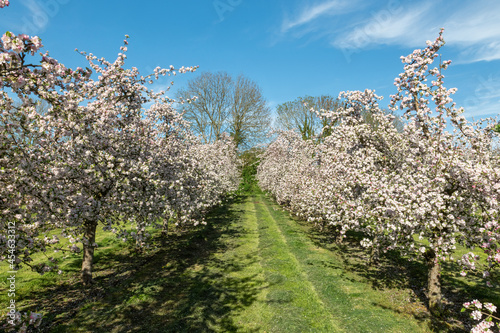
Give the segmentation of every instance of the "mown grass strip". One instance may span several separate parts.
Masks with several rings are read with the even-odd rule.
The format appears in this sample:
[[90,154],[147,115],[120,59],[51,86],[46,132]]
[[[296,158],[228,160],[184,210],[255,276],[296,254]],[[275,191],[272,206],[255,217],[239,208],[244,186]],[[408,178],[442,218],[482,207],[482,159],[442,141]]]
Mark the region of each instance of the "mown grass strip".
[[238,268],[234,268],[224,271],[226,278],[247,281],[249,285],[254,292],[247,298],[241,302],[241,307],[230,313],[237,331],[246,332],[262,332],[267,330],[271,319],[271,315],[269,307],[266,302],[267,288],[268,285],[265,280],[259,252],[259,236],[257,219],[252,201],[247,199],[237,206],[241,209],[240,219],[232,222],[240,228],[240,236],[236,239],[229,235],[223,237],[223,241],[236,244],[231,251],[217,253],[215,257],[222,262],[232,262],[238,264]]
[[265,209],[275,222],[286,241],[287,248],[296,259],[299,265],[298,269],[303,271],[309,283],[314,287],[324,306],[326,311],[332,315],[342,328],[349,332],[425,332],[423,325],[410,316],[398,313],[387,307],[383,301],[384,293],[371,289],[369,285],[346,272],[341,260],[333,253],[325,250],[314,245],[301,228],[287,214],[273,208],[269,200],[261,195],[258,200],[263,204],[261,210]]
[[265,276],[268,284],[267,301],[273,314],[270,331],[275,332],[343,332],[342,328],[336,324],[315,291],[313,286],[307,279],[297,260],[290,251],[286,241],[275,221],[269,213],[264,203],[260,199],[254,203],[259,225],[260,245],[260,254]]

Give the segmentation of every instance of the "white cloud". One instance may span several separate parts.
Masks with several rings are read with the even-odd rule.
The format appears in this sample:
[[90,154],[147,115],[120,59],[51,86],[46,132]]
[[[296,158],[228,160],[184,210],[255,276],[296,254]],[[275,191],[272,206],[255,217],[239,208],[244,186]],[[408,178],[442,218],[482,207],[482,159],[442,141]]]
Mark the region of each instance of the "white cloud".
[[465,108],[465,117],[483,118],[500,114],[500,77],[491,74],[487,77],[479,76],[473,80],[477,82],[473,91],[470,92],[463,102],[458,104]]
[[462,50],[459,54],[460,58],[454,63],[460,64],[476,62],[481,61],[489,61],[496,60],[500,59],[500,41],[491,41],[493,42],[486,41],[488,42],[471,44],[462,43]]
[[376,44],[390,44],[411,45],[417,40],[422,44],[422,30],[429,30],[429,26],[427,20],[428,13],[431,8],[430,3],[416,5],[412,8],[403,9],[402,7],[389,8],[383,8],[376,12],[372,13],[370,18],[359,24],[355,28],[336,38],[331,44],[346,49],[353,49],[364,48]]
[[322,16],[328,15],[331,16],[336,15],[340,15],[344,13],[345,9],[352,6],[353,0],[350,3],[344,0],[330,0],[310,6],[307,6],[301,9],[296,17],[292,19],[285,18],[282,23],[281,30],[282,33],[285,33],[294,28],[306,25],[307,24]]
[[496,103],[492,103],[488,101],[484,101],[479,104],[472,106],[464,107],[465,111],[463,115],[467,118],[476,120],[497,117],[500,113],[500,101],[496,101]]
[[455,12],[448,17],[445,24],[449,31],[447,33],[449,41],[454,41],[462,43],[474,43],[496,39],[500,36],[500,2],[489,0],[480,0],[473,3],[463,3],[463,6],[458,6]]
[[483,0],[472,3],[462,1],[447,6],[441,2],[427,2],[409,5],[402,9],[400,14],[388,15],[388,10],[384,9],[373,15],[366,23],[335,40],[334,45],[344,47],[362,48],[378,44],[388,44],[415,47],[423,46],[424,40],[436,37],[439,28],[444,26],[445,30],[444,36],[449,46],[460,50],[456,63],[470,63],[484,60],[488,61],[500,59],[500,1]]
[[470,63],[480,61],[488,61],[500,59],[500,1],[483,0],[462,7],[449,17],[444,26],[446,27],[445,38],[450,46],[454,46],[460,49],[459,57],[457,63]]
[[[286,19],[282,22],[281,33],[287,33],[293,30],[293,36],[300,39],[305,35],[310,35],[314,38],[320,37],[329,39],[332,46],[345,50],[359,50],[378,45],[395,45],[409,47],[424,47],[426,40],[436,38],[440,28],[445,27],[444,37],[448,47],[458,50],[458,58],[455,58],[455,63],[467,63],[496,60],[500,59],[500,1],[494,0],[479,0],[472,2],[464,0],[450,2],[439,0],[411,1],[389,1],[382,6],[375,7],[373,3],[366,2],[362,5],[372,5],[367,9],[357,4],[360,9],[353,13],[353,2],[349,3],[342,0],[324,2],[304,8],[299,13],[293,20]],[[320,17],[336,15],[336,20],[320,21]]]

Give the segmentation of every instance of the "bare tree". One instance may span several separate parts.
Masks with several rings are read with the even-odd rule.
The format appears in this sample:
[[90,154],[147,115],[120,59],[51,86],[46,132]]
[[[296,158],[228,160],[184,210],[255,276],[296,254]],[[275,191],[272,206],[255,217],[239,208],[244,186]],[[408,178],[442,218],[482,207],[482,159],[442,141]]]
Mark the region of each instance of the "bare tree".
[[288,130],[298,130],[301,134],[303,139],[310,139],[320,133],[325,124],[322,121],[315,113],[311,112],[311,108],[318,111],[322,109],[325,110],[333,110],[341,106],[336,98],[328,95],[323,95],[315,97],[310,96],[300,97],[293,101],[289,101],[278,105],[276,111],[277,111],[276,126],[281,129]]
[[238,148],[243,149],[250,148],[264,138],[270,124],[270,110],[266,103],[259,86],[253,81],[242,75],[238,76],[235,80],[226,72],[209,73],[205,72],[198,77],[189,81],[186,88],[181,90],[177,94],[177,98],[185,100],[190,99],[196,96],[195,100],[182,106],[185,112],[185,118],[192,123],[192,130],[205,142],[213,142],[221,138],[222,133],[226,133],[232,136]]
[[213,142],[221,138],[222,133],[227,130],[228,120],[232,99],[233,82],[230,76],[224,72],[213,73],[205,72],[198,77],[189,81],[186,88],[181,90],[177,93],[177,97],[181,99],[187,100],[197,96],[195,100],[183,106],[185,113],[185,119],[191,122],[191,127],[194,133],[201,137],[204,143]]
[[230,133],[238,147],[250,148],[256,144],[264,138],[270,126],[270,110],[262,94],[260,87],[253,81],[241,75],[235,80],[233,95],[233,100],[229,122]]

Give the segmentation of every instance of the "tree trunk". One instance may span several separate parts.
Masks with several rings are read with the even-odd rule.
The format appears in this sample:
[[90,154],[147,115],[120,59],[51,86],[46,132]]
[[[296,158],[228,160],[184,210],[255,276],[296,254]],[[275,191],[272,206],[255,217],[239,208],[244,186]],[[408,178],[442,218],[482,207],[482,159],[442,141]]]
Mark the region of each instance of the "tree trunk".
[[427,262],[428,270],[428,287],[429,309],[432,315],[436,316],[440,316],[442,313],[442,305],[441,300],[442,296],[441,292],[440,275],[440,264],[437,258],[435,251],[431,249],[428,249],[424,256],[425,256]]
[[371,248],[369,260],[368,266],[371,267],[375,266],[378,264],[379,260],[379,250],[378,246],[372,246]]
[[89,285],[93,283],[92,274],[92,269],[94,253],[94,246],[96,234],[97,224],[98,223],[91,221],[85,223],[84,237],[89,241],[83,243],[83,253],[82,270],[81,275],[84,285]]
[[169,225],[169,221],[170,217],[169,217],[165,219],[163,223],[163,227],[161,231],[161,235],[163,239],[164,238],[168,237]]

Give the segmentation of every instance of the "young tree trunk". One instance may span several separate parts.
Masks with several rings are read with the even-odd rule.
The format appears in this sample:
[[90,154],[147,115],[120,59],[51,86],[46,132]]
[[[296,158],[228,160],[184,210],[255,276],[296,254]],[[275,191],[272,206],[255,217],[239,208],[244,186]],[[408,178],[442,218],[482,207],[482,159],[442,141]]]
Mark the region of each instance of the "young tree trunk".
[[326,228],[327,223],[326,222],[325,220],[321,219],[321,221],[315,221],[315,227],[317,227],[318,228],[320,232],[324,232]]
[[437,258],[435,251],[429,248],[425,254],[426,259],[428,268],[428,289],[429,305],[429,309],[432,315],[439,316],[442,314],[442,304],[441,300],[442,296],[441,292],[440,275],[440,264]]
[[378,246],[372,246],[371,248],[369,260],[368,266],[371,267],[375,266],[378,264],[379,260],[379,250]]
[[166,245],[168,240],[169,226],[170,220],[173,219],[173,214],[171,213],[170,215],[165,218],[161,232],[161,242],[162,246],[164,246]]
[[165,218],[161,232],[161,234],[162,238],[166,238],[168,237],[169,225],[169,221],[170,217],[166,217],[168,218]]
[[83,256],[81,276],[83,281],[84,285],[89,285],[93,283],[92,274],[92,269],[94,253],[94,247],[93,245],[95,242],[97,223],[93,221],[89,221],[85,223],[84,237],[89,241],[83,243]]

